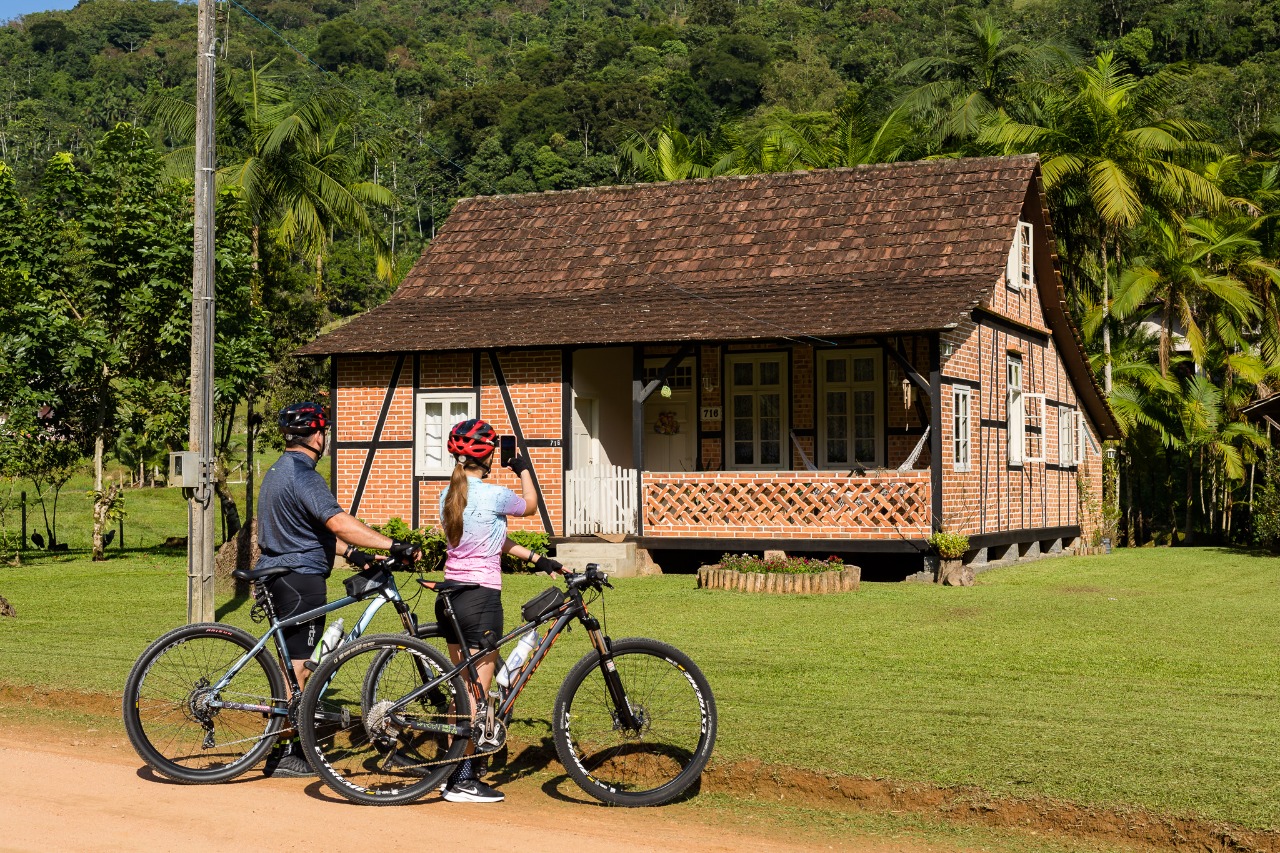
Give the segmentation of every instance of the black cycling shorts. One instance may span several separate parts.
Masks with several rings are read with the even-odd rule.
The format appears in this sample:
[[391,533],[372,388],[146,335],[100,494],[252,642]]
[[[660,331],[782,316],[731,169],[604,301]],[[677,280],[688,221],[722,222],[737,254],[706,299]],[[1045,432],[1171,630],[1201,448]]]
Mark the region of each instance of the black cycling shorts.
[[[500,590],[484,587],[461,591],[449,597],[466,641],[466,649],[478,649],[482,647],[481,639],[486,632],[492,632],[492,639],[495,643],[502,636],[503,620],[503,610]],[[435,612],[442,636],[451,644],[461,645],[452,624],[444,610],[444,596],[439,596],[436,601]]]
[[[275,608],[277,621],[281,621],[327,604],[326,578],[318,574],[291,573],[271,579],[268,588]],[[282,630],[289,656],[292,660],[304,660],[309,658],[322,635],[327,617],[322,614],[316,618]]]

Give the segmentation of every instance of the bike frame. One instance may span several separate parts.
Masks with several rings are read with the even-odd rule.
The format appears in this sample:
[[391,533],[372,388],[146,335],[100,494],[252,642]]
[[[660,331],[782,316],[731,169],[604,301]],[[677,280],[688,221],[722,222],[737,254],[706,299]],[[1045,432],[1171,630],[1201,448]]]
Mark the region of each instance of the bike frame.
[[[530,630],[534,630],[544,624],[553,623],[522,669],[518,677],[500,698],[494,715],[509,723],[516,700],[563,630],[576,618],[586,630],[591,643],[601,660],[601,670],[612,699],[619,713],[619,722],[629,730],[639,728],[612,660],[611,640],[603,632],[598,621],[588,613],[580,588],[570,588],[569,593],[570,600],[561,606],[553,615],[527,622],[504,635],[489,648],[474,651],[447,672],[416,688],[389,706],[386,713],[395,713],[448,681],[465,670],[471,674],[470,684],[476,685],[474,663]],[[406,727],[424,731],[441,732],[463,737],[471,737],[473,733],[470,723],[463,725],[436,724],[405,720]],[[445,613],[453,624],[456,636],[461,637],[462,631],[450,602],[446,597]],[[479,702],[484,703],[486,697],[478,697]]]
[[[260,653],[270,638],[274,639],[279,659],[293,697],[299,695],[301,689],[292,667],[288,664],[289,658],[282,630],[364,600],[353,596],[345,596],[323,606],[283,620],[273,622],[271,628],[259,638],[253,647],[242,656],[212,688],[212,695],[219,695],[246,664]],[[390,602],[400,615],[407,632],[414,634],[412,611],[403,600],[393,579],[391,583],[378,590],[352,629],[343,639],[341,645],[356,639],[362,635],[380,609]],[[251,711],[286,717],[289,713],[289,701],[281,708],[276,702],[270,706],[213,699],[207,704],[212,708]]]

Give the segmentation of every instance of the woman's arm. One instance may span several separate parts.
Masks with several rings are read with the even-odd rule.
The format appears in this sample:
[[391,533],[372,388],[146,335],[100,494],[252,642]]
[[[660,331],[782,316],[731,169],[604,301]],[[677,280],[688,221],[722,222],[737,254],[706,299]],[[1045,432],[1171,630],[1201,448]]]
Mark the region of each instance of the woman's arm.
[[516,543],[508,537],[503,544],[502,550],[503,554],[509,554],[532,563],[538,568],[546,572],[564,571],[562,564],[552,558],[542,555]]

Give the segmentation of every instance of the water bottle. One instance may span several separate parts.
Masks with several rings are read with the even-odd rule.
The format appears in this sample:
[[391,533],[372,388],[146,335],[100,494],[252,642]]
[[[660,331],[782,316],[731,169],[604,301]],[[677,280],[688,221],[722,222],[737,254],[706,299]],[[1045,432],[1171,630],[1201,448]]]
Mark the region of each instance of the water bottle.
[[334,650],[341,641],[343,628],[343,618],[339,617],[327,628],[320,641],[315,648],[310,658],[304,665],[309,670],[314,671],[323,659]]
[[505,688],[511,686],[524,664],[530,657],[533,651],[541,641],[536,631],[531,629],[522,636],[511,653],[506,659],[505,663],[496,680],[499,685]]

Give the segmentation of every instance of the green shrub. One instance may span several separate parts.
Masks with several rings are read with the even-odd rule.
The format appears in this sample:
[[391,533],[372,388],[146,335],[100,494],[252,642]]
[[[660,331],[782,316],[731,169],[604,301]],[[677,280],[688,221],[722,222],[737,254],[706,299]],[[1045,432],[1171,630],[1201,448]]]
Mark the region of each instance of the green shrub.
[[[524,530],[509,530],[508,537],[518,544],[538,554],[546,555],[549,547],[549,536],[543,532]],[[503,571],[510,573],[535,571],[534,565],[526,561],[507,554],[503,556],[502,565]]]
[[370,525],[377,531],[395,540],[409,542],[421,548],[423,554],[420,561],[422,566],[429,571],[442,569],[446,550],[446,542],[442,531],[433,527],[413,529],[400,517],[392,517],[383,525]]
[[1274,449],[1268,449],[1259,468],[1259,483],[1254,495],[1252,509],[1252,538],[1255,545],[1273,550],[1280,544],[1280,459]]
[[969,548],[969,538],[963,534],[949,532],[940,530],[933,533],[928,539],[928,543],[938,556],[944,559],[961,559]]
[[824,560],[793,556],[768,560],[748,554],[724,554],[719,562],[722,568],[741,572],[791,574],[819,573],[844,569],[844,564],[839,557],[831,556]]
[[[377,531],[395,540],[411,542],[423,550],[421,564],[428,571],[443,570],[447,545],[442,529],[431,527],[413,529],[401,518],[393,517],[381,525],[370,525]],[[544,556],[549,549],[549,536],[542,532],[523,530],[512,530],[508,535],[514,542]],[[505,554],[502,559],[503,572],[531,572],[535,569],[531,563]]]

